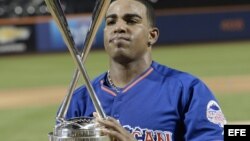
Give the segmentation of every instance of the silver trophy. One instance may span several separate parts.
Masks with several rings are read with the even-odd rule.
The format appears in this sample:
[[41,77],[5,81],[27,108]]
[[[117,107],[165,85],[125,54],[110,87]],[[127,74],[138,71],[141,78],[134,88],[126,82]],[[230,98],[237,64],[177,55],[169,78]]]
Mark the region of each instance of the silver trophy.
[[66,120],[66,116],[67,112],[72,96],[74,90],[76,86],[79,79],[80,73],[83,77],[87,88],[96,111],[100,118],[106,118],[106,116],[98,98],[97,97],[95,92],[91,84],[90,79],[84,66],[84,63],[90,50],[92,44],[96,34],[101,24],[109,5],[112,0],[97,0],[93,13],[91,25],[89,29],[84,43],[84,47],[82,53],[80,54],[76,47],[65,16],[60,3],[60,0],[45,0],[46,4],[60,31],[71,55],[77,67],[73,76],[73,79],[69,86],[68,93],[65,97],[57,116],[56,119],[58,123],[54,128],[53,132],[49,133],[49,141],[111,141],[110,136],[104,135],[101,131],[101,127],[90,117],[82,117]]

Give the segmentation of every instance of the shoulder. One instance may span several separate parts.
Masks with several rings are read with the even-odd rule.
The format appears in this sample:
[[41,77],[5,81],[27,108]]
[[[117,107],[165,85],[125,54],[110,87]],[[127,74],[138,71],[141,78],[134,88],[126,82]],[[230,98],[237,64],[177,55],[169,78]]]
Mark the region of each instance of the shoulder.
[[196,76],[193,75],[193,74],[172,68],[165,65],[160,64],[156,62],[154,62],[153,61],[152,66],[157,74],[162,76],[165,80],[171,81],[171,83],[179,83],[177,84],[183,87],[190,87],[198,83],[202,83],[203,84],[202,80],[201,80]]

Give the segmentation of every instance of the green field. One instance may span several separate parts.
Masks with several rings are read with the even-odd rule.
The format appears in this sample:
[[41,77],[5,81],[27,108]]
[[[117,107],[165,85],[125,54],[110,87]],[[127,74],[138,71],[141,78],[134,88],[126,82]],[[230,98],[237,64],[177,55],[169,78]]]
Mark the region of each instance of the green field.
[[[153,56],[154,60],[166,65],[189,72],[199,77],[236,76],[241,75],[246,76],[250,76],[250,42],[243,42],[215,43],[197,44],[169,45],[165,47],[158,46],[153,49]],[[0,97],[1,95],[1,91],[5,91],[19,89],[26,89],[34,87],[55,86],[68,86],[71,80],[74,69],[73,61],[68,53],[60,53],[56,54],[37,54],[17,56],[4,56],[0,57]],[[59,99],[57,105],[19,107],[8,109],[0,109],[0,138],[4,141],[44,141],[48,140],[47,133],[52,130],[54,123],[54,117],[60,101]],[[250,107],[249,103],[250,99],[250,91],[243,91],[245,92],[215,93],[219,101],[228,121],[250,121]],[[87,61],[86,67],[91,78],[104,71],[107,69],[107,55],[101,50],[96,51],[91,51]]]

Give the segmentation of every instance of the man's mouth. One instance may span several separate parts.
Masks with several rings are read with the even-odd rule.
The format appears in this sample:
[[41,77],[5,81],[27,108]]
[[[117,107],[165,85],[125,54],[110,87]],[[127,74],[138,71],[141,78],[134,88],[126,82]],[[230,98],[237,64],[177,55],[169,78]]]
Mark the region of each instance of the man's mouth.
[[110,41],[110,42],[121,41],[129,41],[131,40],[127,37],[123,36],[115,36],[111,38]]

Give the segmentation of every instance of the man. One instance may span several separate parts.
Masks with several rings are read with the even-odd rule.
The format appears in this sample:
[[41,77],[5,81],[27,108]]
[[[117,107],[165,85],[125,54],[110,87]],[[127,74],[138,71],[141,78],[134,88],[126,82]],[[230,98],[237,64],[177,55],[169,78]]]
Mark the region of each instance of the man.
[[[223,126],[225,123],[225,119],[221,110],[214,96],[204,83],[197,78],[187,73],[176,70],[160,64],[152,60],[151,54],[152,46],[157,40],[159,35],[159,31],[154,25],[154,15],[151,7],[144,0],[117,0],[112,2],[106,14],[106,25],[104,31],[104,43],[105,49],[109,57],[109,70],[95,79],[92,83],[103,108],[105,112],[109,117],[108,119],[101,119],[94,113],[98,122],[107,128],[103,132],[120,141],[130,141],[134,140],[147,141],[204,141],[223,140]],[[86,116],[93,116],[95,109],[85,86],[82,86],[75,91],[67,116],[67,118]]]

